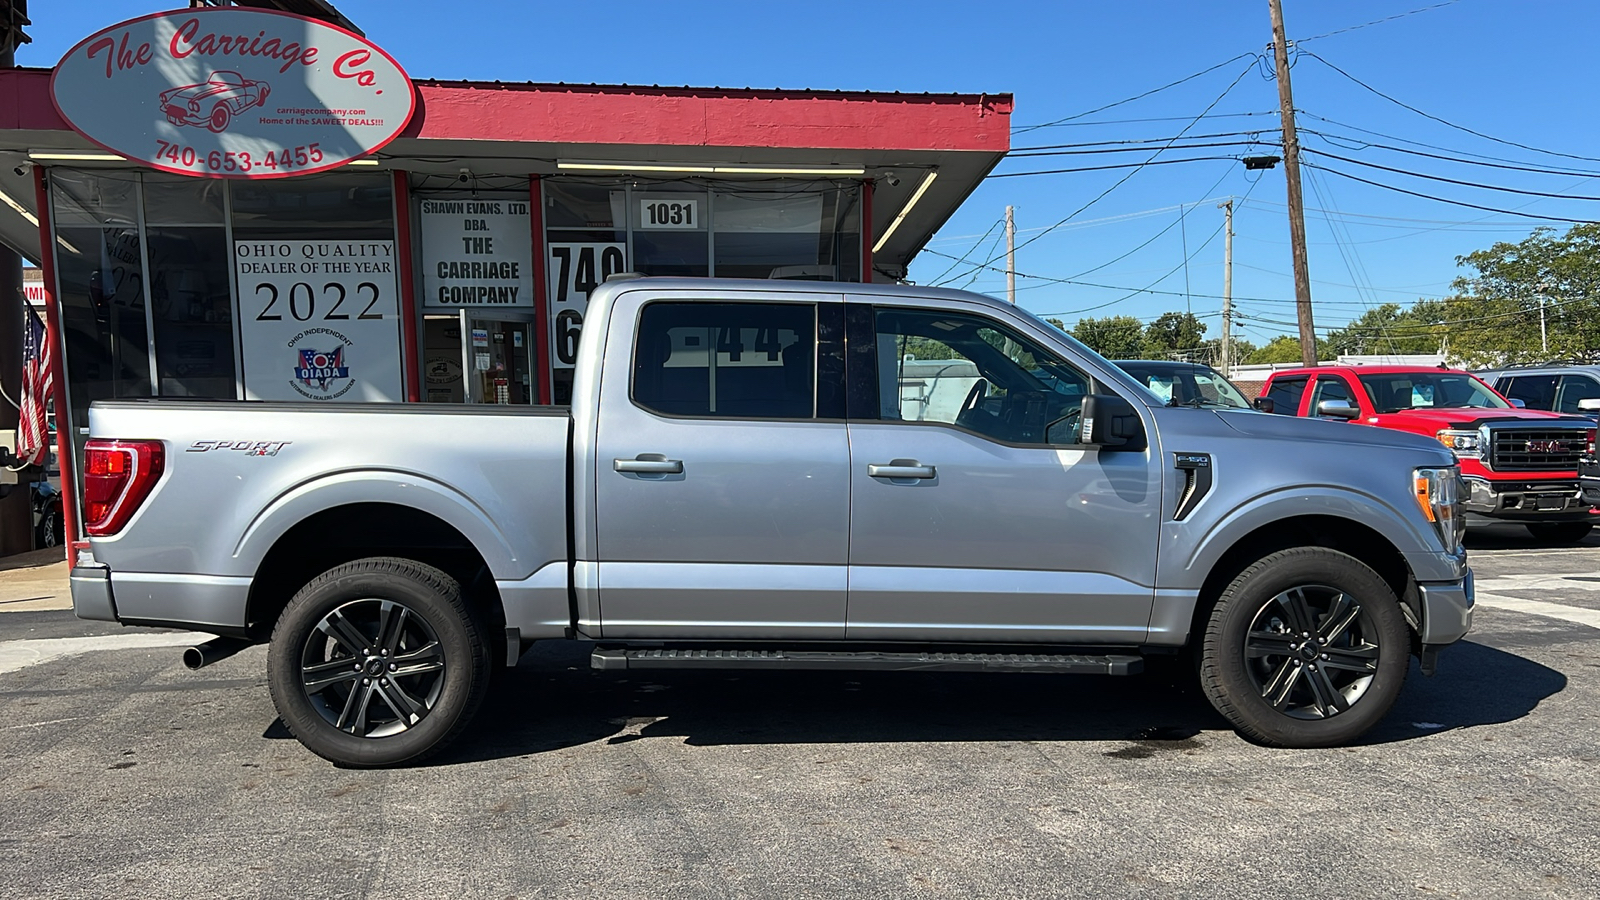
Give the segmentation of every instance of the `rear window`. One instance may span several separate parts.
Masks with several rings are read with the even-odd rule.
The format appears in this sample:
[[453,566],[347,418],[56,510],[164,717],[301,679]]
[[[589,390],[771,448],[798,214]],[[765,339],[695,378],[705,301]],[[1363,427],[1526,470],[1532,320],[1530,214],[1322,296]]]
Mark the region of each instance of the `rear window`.
[[1309,381],[1308,377],[1273,379],[1266,396],[1272,400],[1274,405],[1274,413],[1286,415],[1298,415],[1300,402]]
[[813,417],[816,345],[815,307],[805,304],[663,302],[648,304],[641,312],[634,360],[633,400],[645,408],[668,415],[716,418],[792,419]]

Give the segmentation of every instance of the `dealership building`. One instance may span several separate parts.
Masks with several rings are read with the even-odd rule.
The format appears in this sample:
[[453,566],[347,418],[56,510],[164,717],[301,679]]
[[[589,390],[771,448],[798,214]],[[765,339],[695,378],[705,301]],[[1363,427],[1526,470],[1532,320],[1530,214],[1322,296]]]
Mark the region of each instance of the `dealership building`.
[[903,279],[909,261],[1007,151],[1012,100],[1005,94],[919,94],[414,79],[322,0],[280,0],[239,6],[179,10],[103,28],[72,49],[55,69],[0,69],[0,239],[37,266],[57,367],[55,405],[65,483],[72,484],[92,400],[173,397],[326,402],[565,403],[589,291],[613,273],[859,282]]

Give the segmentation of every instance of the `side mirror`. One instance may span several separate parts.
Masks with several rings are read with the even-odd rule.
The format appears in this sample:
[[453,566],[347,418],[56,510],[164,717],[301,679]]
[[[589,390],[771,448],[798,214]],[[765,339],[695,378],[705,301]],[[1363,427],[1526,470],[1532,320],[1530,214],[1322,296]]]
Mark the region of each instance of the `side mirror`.
[[1526,408],[1527,405],[1525,401],[1520,399],[1512,398],[1508,402],[1514,407],[1519,409]]
[[1081,443],[1106,449],[1140,450],[1144,448],[1145,436],[1142,422],[1131,403],[1118,396],[1089,394],[1083,397],[1081,407]]
[[1319,402],[1316,409],[1316,415],[1320,417],[1338,418],[1348,420],[1358,418],[1361,414],[1359,409],[1351,404],[1346,400],[1330,399]]
[[1252,404],[1255,409],[1267,413],[1275,413],[1275,402],[1273,398],[1265,396],[1253,398]]
[[1600,398],[1581,399],[1577,403],[1578,410],[1584,412],[1600,412]]

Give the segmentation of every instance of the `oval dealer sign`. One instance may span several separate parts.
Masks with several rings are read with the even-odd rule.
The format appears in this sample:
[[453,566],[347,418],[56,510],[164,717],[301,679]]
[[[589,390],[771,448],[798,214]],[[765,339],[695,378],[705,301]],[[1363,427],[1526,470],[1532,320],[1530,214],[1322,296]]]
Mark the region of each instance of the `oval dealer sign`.
[[408,124],[416,102],[409,77],[392,57],[360,36],[321,21],[285,13],[230,8],[177,10],[134,19],[99,31],[74,46],[56,66],[51,82],[52,101],[72,128],[101,147],[164,171],[198,176],[259,179],[301,175],[330,169],[376,151],[390,141]]

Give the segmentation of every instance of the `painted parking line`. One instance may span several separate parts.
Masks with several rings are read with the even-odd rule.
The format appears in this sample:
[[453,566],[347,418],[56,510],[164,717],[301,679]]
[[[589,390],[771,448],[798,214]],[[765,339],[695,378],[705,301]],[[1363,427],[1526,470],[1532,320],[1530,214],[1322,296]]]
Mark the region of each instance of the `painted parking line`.
[[85,637],[13,640],[0,643],[0,675],[63,657],[97,651],[187,647],[210,640],[214,635],[192,632],[174,633],[140,633]]
[[1502,591],[1516,590],[1569,591],[1600,591],[1600,572],[1553,574],[1549,573],[1515,574],[1476,579],[1476,586],[1478,590],[1494,593]]
[[1600,629],[1600,610],[1596,610],[1562,605],[1543,601],[1529,600],[1484,592],[1480,590],[1476,592],[1475,601],[1476,606],[1500,609],[1556,619],[1572,623]]

